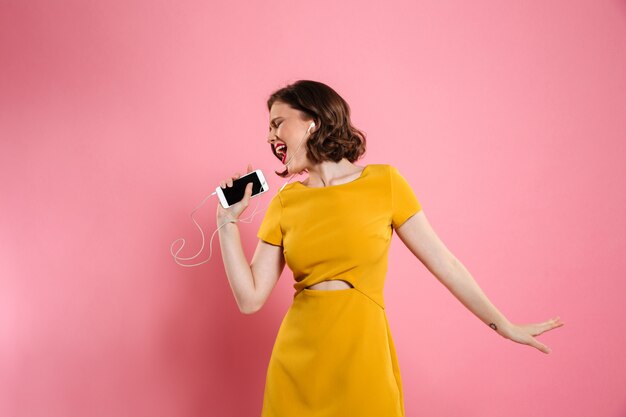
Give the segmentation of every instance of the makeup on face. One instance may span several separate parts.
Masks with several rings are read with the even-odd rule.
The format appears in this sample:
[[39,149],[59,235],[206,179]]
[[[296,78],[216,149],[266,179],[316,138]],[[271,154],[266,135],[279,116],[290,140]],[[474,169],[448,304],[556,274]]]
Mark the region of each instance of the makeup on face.
[[[283,141],[278,141],[272,144],[271,143],[271,148],[274,155],[284,164],[286,160],[287,156],[287,146]],[[285,118],[281,116],[275,116],[270,122],[270,127],[269,129],[271,133],[273,127],[277,129],[284,122]]]

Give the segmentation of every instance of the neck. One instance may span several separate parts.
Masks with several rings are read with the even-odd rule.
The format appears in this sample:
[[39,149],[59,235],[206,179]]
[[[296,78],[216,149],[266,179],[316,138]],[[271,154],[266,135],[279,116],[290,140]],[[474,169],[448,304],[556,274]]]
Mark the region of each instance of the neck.
[[355,165],[344,158],[338,162],[326,161],[308,168],[309,177],[302,183],[305,185],[311,187],[324,187],[348,182],[359,176],[363,168]]

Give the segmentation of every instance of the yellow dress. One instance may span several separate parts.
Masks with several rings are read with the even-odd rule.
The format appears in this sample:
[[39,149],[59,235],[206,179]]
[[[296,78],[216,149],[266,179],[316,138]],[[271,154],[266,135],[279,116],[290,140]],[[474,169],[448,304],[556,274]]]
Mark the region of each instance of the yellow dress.
[[[286,262],[294,276],[294,298],[279,328],[267,370],[262,413],[262,417],[405,417],[401,377],[395,349],[386,313],[383,292],[387,269],[387,257],[393,230],[422,208],[409,184],[396,168],[387,164],[370,164],[365,167],[359,178],[348,183],[320,188],[310,188],[298,182],[290,183],[271,199],[257,236],[268,243],[282,246]],[[347,280],[353,287],[339,290],[316,290],[305,288],[320,282],[334,279]]]

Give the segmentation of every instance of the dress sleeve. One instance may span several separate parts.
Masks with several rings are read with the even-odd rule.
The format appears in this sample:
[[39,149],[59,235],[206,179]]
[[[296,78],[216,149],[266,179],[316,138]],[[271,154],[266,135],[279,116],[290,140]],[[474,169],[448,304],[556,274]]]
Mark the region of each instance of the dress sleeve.
[[421,206],[410,185],[404,177],[400,173],[396,167],[390,165],[391,190],[392,216],[392,224],[394,229],[399,227],[409,218],[421,210]]
[[282,212],[282,204],[278,193],[271,200],[269,204],[263,220],[258,231],[257,236],[263,240],[274,245],[282,246],[282,238],[283,236],[280,223]]

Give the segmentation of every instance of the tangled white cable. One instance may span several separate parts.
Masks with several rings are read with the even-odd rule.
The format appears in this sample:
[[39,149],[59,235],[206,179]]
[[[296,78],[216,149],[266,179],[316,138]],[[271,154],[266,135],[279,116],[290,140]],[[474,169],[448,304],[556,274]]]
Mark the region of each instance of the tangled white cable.
[[[258,205],[258,201],[256,207],[250,217],[249,215],[250,220],[242,219],[233,219],[226,222],[219,226],[212,234],[210,242],[210,251],[209,258],[206,260],[196,264],[188,265],[178,262],[181,260],[185,261],[194,259],[202,253],[205,243],[205,237],[201,227],[194,218],[193,215],[206,201],[212,195],[209,195],[193,210],[190,216],[192,220],[196,225],[200,231],[202,238],[202,245],[198,253],[191,257],[186,258],[178,257],[178,253],[181,251],[185,244],[185,238],[180,238],[174,241],[170,246],[170,251],[176,263],[185,267],[191,267],[203,264],[209,261],[212,255],[212,241],[216,233],[224,226],[229,223],[240,222],[250,223],[257,211]],[[174,253],[172,248],[176,242],[181,240],[183,242],[177,251]]]
[[[202,207],[208,198],[216,194],[214,193],[204,198],[204,200],[192,211],[190,216],[192,220],[196,225],[200,231],[202,238],[202,245],[198,253],[191,257],[185,258],[179,257],[178,254],[185,245],[186,242],[184,238],[180,238],[171,243],[170,248],[170,252],[177,264],[186,267],[191,267],[201,265],[209,261],[212,256],[212,241],[216,233],[224,226],[229,223],[239,222],[250,223],[252,222],[252,218],[256,215],[259,202],[251,215],[243,219],[232,219],[219,226],[213,233],[210,240],[210,251],[209,258],[199,263],[190,265],[179,262],[180,260],[185,261],[191,260],[200,255],[203,250],[205,243],[205,238],[201,226],[194,220],[193,214],[201,207]],[[182,244],[174,254],[173,249],[174,244],[182,239]],[[282,186],[279,192],[287,185],[296,174],[293,174],[289,180]],[[267,208],[260,210],[262,211],[266,209]]]

